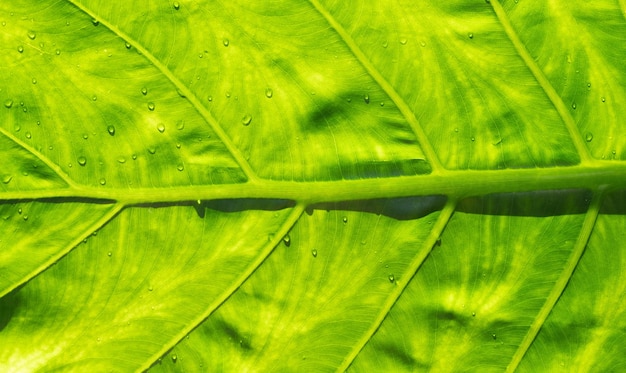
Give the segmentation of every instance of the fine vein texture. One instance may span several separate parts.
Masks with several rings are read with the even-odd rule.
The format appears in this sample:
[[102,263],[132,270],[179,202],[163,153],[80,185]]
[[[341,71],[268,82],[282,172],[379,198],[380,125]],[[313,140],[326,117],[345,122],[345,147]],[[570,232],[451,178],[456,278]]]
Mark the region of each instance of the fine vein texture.
[[17,0],[0,2],[0,372],[218,372],[225,371],[486,372],[625,371],[626,290],[624,232],[626,228],[626,63],[626,9],[624,1],[453,0],[442,2],[399,0],[364,2],[333,0],[224,0],[202,1]]

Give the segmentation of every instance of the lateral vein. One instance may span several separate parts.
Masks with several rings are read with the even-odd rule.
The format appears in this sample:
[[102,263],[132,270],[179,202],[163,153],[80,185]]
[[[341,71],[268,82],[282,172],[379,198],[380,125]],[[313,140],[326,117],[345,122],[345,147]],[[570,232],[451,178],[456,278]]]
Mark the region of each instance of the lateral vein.
[[423,128],[406,102],[366,56],[357,44],[338,21],[320,4],[318,0],[309,0],[318,12],[324,17],[331,27],[335,30],[368,73],[393,101],[405,118],[411,127],[427,159],[430,163],[434,173],[445,170]]
[[570,255],[564,268],[548,296],[545,302],[532,323],[527,333],[513,356],[511,361],[507,367],[506,373],[511,373],[515,371],[524,356],[534,341],[544,323],[564,291],[574,272],[584,252],[598,216],[603,198],[603,191],[597,191],[594,195],[586,215],[580,232],[572,252]]
[[576,124],[567,107],[553,86],[527,50],[524,44],[518,36],[501,4],[498,0],[490,0],[493,9],[505,32],[515,48],[518,54],[522,59],[550,100],[565,124],[571,139],[581,159],[582,163],[590,163],[594,161],[589,150],[585,144]]

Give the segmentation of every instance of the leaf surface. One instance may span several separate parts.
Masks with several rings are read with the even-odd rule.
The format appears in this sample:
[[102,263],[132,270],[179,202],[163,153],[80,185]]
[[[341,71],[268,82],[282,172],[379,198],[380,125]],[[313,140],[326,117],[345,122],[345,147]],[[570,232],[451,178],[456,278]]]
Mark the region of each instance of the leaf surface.
[[115,2],[96,0],[19,0],[0,4],[0,252],[0,365],[4,371],[497,371],[619,370],[624,364],[624,278],[622,268],[626,177],[623,109],[625,105],[626,7],[623,2],[452,1],[439,4],[399,0],[363,4],[330,0]]

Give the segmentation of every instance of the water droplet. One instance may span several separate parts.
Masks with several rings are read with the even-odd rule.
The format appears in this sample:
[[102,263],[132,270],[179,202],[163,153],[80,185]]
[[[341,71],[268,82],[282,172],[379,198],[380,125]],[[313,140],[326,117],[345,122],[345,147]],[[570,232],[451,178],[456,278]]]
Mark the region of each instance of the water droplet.
[[388,43],[386,40],[385,42],[383,42],[382,46],[384,47],[382,48],[387,48],[388,47]]
[[283,241],[285,245],[285,246],[289,247],[291,244],[291,239],[289,235],[290,234],[288,234],[283,237]]
[[472,312],[472,317],[475,317],[476,315],[476,313],[474,312]]
[[27,34],[30,39],[33,40],[36,38],[36,33],[33,31],[28,31],[28,33]]
[[4,184],[8,184],[12,179],[12,176],[7,174],[2,176],[2,181]]
[[572,103],[571,107],[572,107],[573,110],[575,110],[577,106],[576,103]]
[[161,133],[163,133],[165,130],[165,125],[163,123],[159,123],[157,126],[157,130]]
[[55,55],[60,55],[61,51],[58,49],[56,49],[55,53],[57,54]]
[[242,123],[244,126],[248,126],[251,122],[252,121],[252,117],[249,115],[245,115],[242,119]]
[[115,134],[115,127],[112,125],[108,125],[107,128],[107,132],[110,134],[108,135],[114,136]]
[[223,45],[226,47],[230,46],[229,45],[229,40],[227,39],[223,39]]
[[343,223],[346,224],[347,224],[348,220],[348,219],[345,215],[342,219]]
[[440,247],[442,242],[442,239],[440,238],[438,238],[435,243],[435,247],[436,246]]
[[231,93],[230,92],[226,92],[225,95],[226,98],[230,98],[231,97]]
[[171,357],[172,361],[175,363],[177,360],[177,355],[175,354],[174,353]]
[[32,134],[30,132],[26,132],[25,135],[27,139],[31,139],[32,138]]
[[123,157],[119,157],[117,161],[122,164],[126,162],[126,159]]
[[425,47],[426,45],[427,44],[423,41],[421,41],[420,44],[421,47]]
[[92,19],[92,23],[94,26],[98,26],[100,23],[97,19],[93,18],[95,19]]
[[176,143],[176,148],[179,149],[180,149],[182,145],[180,143]]
[[601,97],[601,101],[603,102],[607,101],[605,99],[605,97]]
[[593,134],[591,132],[587,132],[585,135],[585,139],[587,142],[591,142],[593,139]]
[[104,185],[106,184],[106,180],[103,178],[102,177],[99,181],[100,185]]
[[473,39],[474,36],[473,33],[468,33],[468,37],[469,39]]
[[175,10],[179,10],[180,6],[179,2],[175,2],[174,1],[173,6]]
[[35,78],[32,79],[32,84],[37,84],[37,79]]
[[273,90],[271,88],[267,88],[265,91],[265,94],[267,98],[272,98],[273,96]]
[[18,50],[19,53],[23,53],[24,51],[24,50],[23,46],[18,46],[17,50]]
[[142,89],[141,87],[141,92],[143,95],[147,95],[148,91],[149,90],[145,87],[143,87]]
[[213,99],[212,96],[208,96],[208,101],[211,102],[212,102]]
[[27,221],[28,219],[28,215],[24,215],[23,218],[24,221]]
[[125,42],[125,45],[126,49],[130,49],[131,48],[131,44],[127,42]]
[[395,281],[395,278],[393,274],[390,274],[388,277],[389,281],[392,283],[396,282]]
[[92,98],[93,101],[97,101],[97,96],[95,95],[93,95]]
[[183,120],[181,120],[177,122],[176,128],[179,130],[183,130],[185,126],[185,124]]
[[84,166],[85,166],[87,161],[85,157],[83,156],[79,156],[81,157],[78,157],[77,161],[79,165]]
[[108,252],[107,254],[110,258],[112,256],[112,252]]
[[137,155],[135,154],[133,154],[132,157],[133,160],[136,160],[137,159]]
[[371,103],[370,102],[370,98],[368,94],[364,95],[364,102],[367,104]]
[[471,137],[471,141],[474,142],[475,141],[475,137]]
[[313,249],[312,252],[311,251],[313,257],[317,257],[317,250],[315,249]]
[[401,37],[400,42],[402,45],[406,45],[408,40],[406,38],[402,38]]
[[494,333],[493,332],[492,337],[495,341],[497,338],[496,334]]
[[153,291],[153,287],[150,285],[148,289],[149,291]]
[[177,166],[177,170],[182,172],[184,169],[184,165],[182,164],[178,164]]
[[150,111],[154,111],[155,109],[155,104],[153,102],[149,102],[148,104],[148,108]]
[[7,108],[11,108],[13,105],[13,101],[10,99],[9,99],[4,102],[4,106]]
[[151,154],[155,154],[156,152],[156,148],[154,147],[150,147],[149,146],[148,151]]

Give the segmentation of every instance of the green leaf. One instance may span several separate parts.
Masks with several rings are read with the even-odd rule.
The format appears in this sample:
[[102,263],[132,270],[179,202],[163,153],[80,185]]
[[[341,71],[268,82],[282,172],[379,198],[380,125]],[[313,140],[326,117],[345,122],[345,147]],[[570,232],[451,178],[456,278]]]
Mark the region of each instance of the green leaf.
[[626,143],[623,110],[626,105],[626,6],[623,2],[463,0],[433,3],[400,0],[362,3],[315,0],[175,2],[76,0],[18,0],[0,4],[0,226],[0,362],[3,371],[529,371],[620,371],[626,367],[626,314],[623,235],[626,228]]

